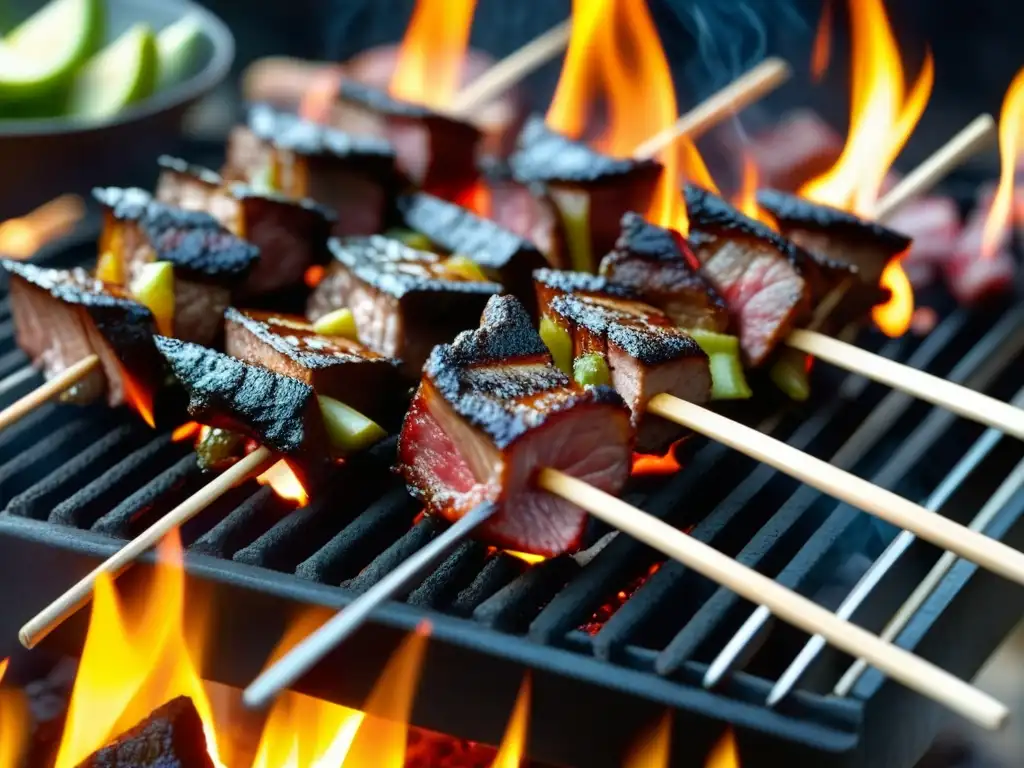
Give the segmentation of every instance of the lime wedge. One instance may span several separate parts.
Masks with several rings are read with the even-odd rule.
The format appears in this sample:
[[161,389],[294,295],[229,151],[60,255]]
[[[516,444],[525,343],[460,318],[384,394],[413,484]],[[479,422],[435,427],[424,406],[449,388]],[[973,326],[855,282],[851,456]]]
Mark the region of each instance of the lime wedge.
[[130,284],[130,292],[138,302],[149,308],[153,314],[159,333],[166,336],[172,336],[174,327],[175,296],[174,291],[174,274],[172,262],[158,261],[145,264]]
[[317,396],[329,440],[334,451],[343,456],[350,455],[370,446],[388,436],[384,429],[363,414],[338,400],[325,396]]
[[98,49],[102,41],[104,22],[104,0],[53,0],[9,33],[0,43],[0,98],[14,101],[37,96],[65,84],[81,64]]
[[158,61],[158,89],[166,88],[184,80],[190,75],[201,50],[204,36],[203,29],[198,17],[194,15],[187,15],[181,19],[160,31],[157,37]]
[[325,336],[341,336],[358,342],[358,332],[352,311],[348,308],[342,308],[325,314],[313,323],[313,330],[318,334]]
[[88,119],[102,119],[112,116],[127,106],[149,96],[155,90],[157,70],[157,52],[155,35],[147,24],[140,23],[133,26],[82,66],[73,80],[69,100],[69,114]]

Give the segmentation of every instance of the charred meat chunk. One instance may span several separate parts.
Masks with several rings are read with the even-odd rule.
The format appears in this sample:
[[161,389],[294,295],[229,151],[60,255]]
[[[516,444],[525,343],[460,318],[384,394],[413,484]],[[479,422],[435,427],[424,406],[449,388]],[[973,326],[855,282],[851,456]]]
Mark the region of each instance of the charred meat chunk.
[[396,427],[407,400],[408,387],[399,373],[397,361],[382,356],[347,338],[321,335],[303,318],[228,308],[225,317],[225,352],[245,362],[262,366],[282,375],[297,379],[311,386],[319,395],[334,398],[368,416],[378,423]]
[[77,768],[214,768],[214,764],[208,752],[203,723],[191,699],[182,696],[173,699],[155,710],[142,721],[118,737],[111,743],[98,750],[80,764]]
[[737,330],[744,355],[749,365],[758,366],[769,356],[775,347],[808,314],[811,297],[810,288],[801,271],[809,260],[804,251],[758,221],[745,216],[720,197],[693,185],[686,185],[685,198],[690,224],[690,243],[701,265],[701,273],[724,300]]
[[426,236],[434,246],[449,254],[463,254],[471,259],[482,268],[487,277],[503,285],[506,292],[516,297],[533,313],[534,303],[532,272],[546,265],[546,260],[534,244],[488,219],[482,218],[463,207],[426,193],[417,193],[398,198],[397,209],[404,225]]
[[345,307],[353,311],[360,341],[379,354],[402,360],[405,374],[415,379],[434,345],[452,340],[459,331],[473,327],[490,296],[500,292],[501,285],[466,278],[463,274],[447,269],[445,257],[435,253],[412,249],[398,241],[379,236],[330,242],[335,260],[311,297],[307,314],[314,321],[331,311]]
[[218,173],[165,156],[158,159],[162,169],[157,189],[157,200],[185,210],[207,212],[234,234],[247,240],[259,250],[260,259],[236,294],[242,297],[261,296],[302,283],[306,270],[313,265],[326,263],[329,259],[327,241],[337,218],[333,211],[308,199],[298,199],[238,183],[225,184]]
[[156,330],[152,313],[116,287],[104,284],[81,269],[67,270],[47,269],[24,263],[3,261],[2,266],[9,274],[9,293],[18,346],[31,358],[33,364],[49,379],[92,354],[99,356],[101,365],[64,394],[66,400],[87,404],[105,394],[109,406],[123,405],[133,389],[138,396],[153,397],[163,382],[163,365],[151,339]]
[[557,215],[554,219],[558,224],[549,257],[553,264],[561,268],[596,273],[601,258],[612,249],[619,235],[619,221],[627,211],[647,210],[663,166],[654,161],[610,157],[548,129],[539,117],[528,121],[520,136],[517,150],[510,159],[513,176],[518,182],[539,190]]
[[338,213],[333,232],[337,235],[365,235],[380,231],[388,206],[401,182],[395,166],[395,149],[385,140],[373,135],[353,135],[277,111],[266,105],[256,105],[249,110],[247,125],[234,127],[229,137],[226,163],[221,173],[227,181],[255,184],[258,188],[270,188],[292,198],[316,200]]
[[668,316],[654,307],[636,301],[597,294],[566,294],[556,296],[541,310],[545,319],[572,340],[572,358],[577,361],[585,355],[597,354],[606,361],[611,384],[631,409],[633,426],[637,429],[637,450],[646,453],[661,452],[683,433],[677,425],[659,418],[645,416],[647,402],[656,394],[667,393],[692,402],[705,403],[710,399],[712,383],[708,357],[691,337],[676,327]]
[[173,296],[160,296],[160,303],[172,308],[170,318],[163,312],[155,312],[158,325],[164,333],[172,332],[175,337],[206,344],[214,343],[221,331],[223,312],[230,303],[232,292],[244,283],[259,259],[259,250],[251,244],[235,236],[211,215],[197,211],[187,211],[159,202],[142,189],[103,188],[94,190],[94,196],[104,207],[104,226],[100,242],[101,259],[116,265],[103,271],[113,274],[103,279],[126,286],[135,296],[140,293],[139,285],[149,274],[147,267],[155,262],[165,262],[173,268],[173,287],[165,285],[160,293],[173,291]]
[[346,78],[341,84],[330,122],[343,130],[385,136],[395,147],[400,169],[420,188],[446,199],[457,199],[475,184],[478,177],[476,157],[482,134],[474,125],[421,105],[397,99],[384,91]]
[[728,311],[724,301],[700,274],[700,264],[681,235],[673,231],[650,223],[637,213],[629,212],[621,220],[621,233],[613,251],[601,261],[600,273],[613,282],[629,287],[644,301],[664,311],[678,327],[700,329],[722,333],[729,327]]
[[629,479],[632,444],[629,412],[612,388],[605,386],[581,389],[556,367],[525,310],[513,297],[493,297],[488,303],[479,329],[461,333],[453,343],[439,346],[432,352],[400,435],[398,468],[414,495],[423,500],[431,512],[454,522],[481,502],[497,503],[499,511],[484,524],[481,535],[497,546],[551,556],[578,548],[588,518],[581,508],[536,488],[534,478],[538,468],[554,467],[610,493],[617,493]]

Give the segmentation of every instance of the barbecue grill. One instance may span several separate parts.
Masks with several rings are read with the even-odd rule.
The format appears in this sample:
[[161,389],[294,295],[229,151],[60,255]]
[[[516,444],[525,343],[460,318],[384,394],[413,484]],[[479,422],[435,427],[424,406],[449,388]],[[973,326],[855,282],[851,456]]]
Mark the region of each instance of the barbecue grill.
[[[324,660],[298,687],[302,692],[358,709],[402,636],[426,618],[433,629],[412,724],[489,744],[499,742],[526,667],[534,674],[529,756],[552,765],[617,766],[640,730],[674,707],[673,765],[700,765],[728,723],[735,729],[743,765],[912,766],[933,740],[945,711],[869,670],[844,698],[829,693],[851,660],[828,650],[784,700],[769,709],[764,699],[808,638],[780,622],[747,623],[755,607],[671,561],[626,537],[595,528],[586,552],[533,564],[468,541],[408,594],[404,604],[388,605],[348,643]],[[299,511],[253,481],[229,493],[184,528],[188,588],[215,601],[206,678],[242,687],[258,673],[292,618],[306,606],[342,607],[437,533],[441,524],[425,517],[390,471],[395,445],[392,438],[309,490],[312,501]],[[0,556],[8,582],[0,592],[0,637],[13,639],[22,623],[136,533],[204,483],[189,446],[148,430],[131,413],[50,404],[0,435]],[[767,575],[834,608],[898,532],[738,453],[695,436],[678,450],[683,470],[669,477],[637,477],[627,499]],[[1024,454],[1024,445],[880,386],[819,366],[812,400],[798,407],[763,401],[738,405],[734,416],[909,498],[928,501],[962,523],[973,518]],[[948,307],[928,337],[891,340],[865,333],[859,345],[1009,401],[1024,378],[1024,307],[1009,304],[972,311]],[[1011,629],[1024,608],[1022,590],[966,562],[957,562],[902,632],[898,643],[964,678],[972,677]],[[891,565],[853,617],[874,631],[882,628],[942,553],[917,541]],[[1024,488],[1015,488],[985,532],[1013,546],[1024,546]],[[27,362],[15,345],[7,300],[0,303],[0,378],[18,370]],[[48,267],[85,263],[95,255],[94,235],[39,256]],[[43,647],[76,655],[81,648],[86,611],[50,635]],[[728,671],[711,689],[703,687],[716,658]],[[152,556],[119,579],[128,589],[152,562]],[[4,395],[5,405],[38,383],[32,378]]]

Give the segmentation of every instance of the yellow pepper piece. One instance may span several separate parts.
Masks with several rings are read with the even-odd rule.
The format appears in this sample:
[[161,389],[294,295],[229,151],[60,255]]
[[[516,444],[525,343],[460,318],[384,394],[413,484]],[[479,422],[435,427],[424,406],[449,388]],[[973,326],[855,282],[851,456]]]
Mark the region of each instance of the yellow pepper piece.
[[477,263],[468,257],[459,253],[450,257],[444,261],[444,267],[447,272],[470,282],[487,282],[488,279]]
[[130,293],[141,303],[150,309],[154,316],[158,331],[165,336],[173,336],[175,305],[174,280],[173,264],[164,260],[145,264],[130,286]]
[[352,311],[348,308],[342,308],[325,314],[313,323],[313,330],[320,335],[344,337],[358,342],[358,332]]

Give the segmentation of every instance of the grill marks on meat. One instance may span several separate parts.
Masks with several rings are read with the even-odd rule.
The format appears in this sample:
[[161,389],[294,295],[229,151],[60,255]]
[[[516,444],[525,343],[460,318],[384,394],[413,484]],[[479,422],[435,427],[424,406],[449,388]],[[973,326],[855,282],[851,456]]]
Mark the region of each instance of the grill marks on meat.
[[652,306],[633,300],[593,292],[588,294],[568,292],[553,296],[542,308],[542,313],[569,333],[573,341],[573,357],[597,352],[607,361],[612,385],[631,409],[633,426],[637,429],[637,450],[646,453],[661,452],[684,431],[677,425],[656,417],[646,417],[646,403],[656,394],[667,393],[692,402],[703,403],[710,399],[712,380],[707,356],[693,339],[677,327],[667,315]]
[[399,372],[397,362],[377,354],[356,342],[342,337],[329,337],[317,334],[303,318],[228,308],[225,317],[225,352],[241,360],[299,380],[311,386],[317,393],[342,401],[386,427],[397,427],[406,402],[408,388]]
[[533,313],[535,307],[532,280],[533,271],[546,265],[546,260],[534,244],[488,219],[482,218],[463,207],[426,193],[418,193],[400,197],[397,202],[397,209],[405,225],[425,235],[432,243],[450,254],[464,254],[479,265],[489,277],[502,284],[507,292],[515,296]]
[[251,243],[259,250],[260,258],[237,294],[243,297],[263,295],[301,283],[306,270],[312,265],[325,263],[329,258],[326,244],[337,216],[331,210],[308,199],[296,199],[274,193],[263,193],[242,184],[225,184],[219,175],[207,169],[190,165],[179,159],[164,156],[158,159],[163,170],[157,188],[157,200],[186,210],[206,212],[215,218],[227,229]]
[[227,181],[249,183],[268,172],[282,193],[292,198],[316,200],[338,213],[333,232],[337,235],[367,235],[381,230],[387,207],[400,183],[393,145],[375,135],[354,135],[298,118],[263,105],[250,108],[247,125],[234,127],[229,137],[226,163],[221,173]]
[[477,181],[476,157],[482,134],[475,126],[420,105],[396,99],[383,90],[345,78],[341,84],[331,119],[332,124],[353,132],[386,136],[395,148],[400,168],[418,187],[446,199],[456,199]]
[[330,244],[335,260],[309,300],[308,315],[314,320],[331,311],[344,307],[352,309],[361,342],[379,354],[403,360],[403,370],[411,379],[417,376],[434,345],[451,340],[459,332],[475,325],[489,297],[501,291],[501,286],[496,283],[471,281],[445,271],[443,257],[435,253],[414,250],[400,242],[379,236],[342,241],[332,240]]
[[555,467],[612,494],[619,492],[629,478],[632,445],[629,413],[618,396],[609,386],[579,390],[555,367],[526,310],[512,297],[495,297],[489,300],[479,329],[460,334],[452,344],[439,345],[431,354],[399,440],[399,472],[431,512],[454,522],[479,503],[497,503],[499,511],[484,524],[481,535],[498,546],[552,556],[577,548],[586,526],[586,513],[574,505],[534,487],[535,472],[542,467]]
[[188,412],[193,419],[203,424],[242,434],[280,453],[321,459],[327,455],[327,438],[314,387],[297,379],[277,373],[258,365],[250,364],[200,345],[157,335],[154,342],[189,397]]
[[117,406],[125,402],[125,375],[147,393],[154,394],[162,384],[163,366],[151,340],[156,327],[151,312],[115,287],[105,285],[82,269],[68,270],[45,269],[29,264],[3,261],[2,266],[10,275],[10,296],[18,345],[49,379],[91,354],[99,356],[101,365],[67,393],[66,399],[84,403],[91,402],[106,393],[108,405]]
[[123,265],[128,287],[145,265],[155,261],[168,261],[173,265],[175,299],[174,336],[199,343],[211,344],[220,336],[222,314],[230,303],[232,291],[244,282],[259,259],[259,249],[230,233],[212,216],[204,212],[184,210],[159,202],[142,189],[110,188],[94,189],[94,196],[105,208],[101,250],[113,252]]
[[810,288],[801,271],[809,259],[802,250],[764,225],[743,215],[721,198],[694,185],[686,185],[685,196],[691,228],[690,241],[701,264],[702,274],[725,301],[739,335],[741,347],[749,365],[756,366],[764,362],[776,345],[808,313],[811,297]]
[[[619,221],[626,212],[647,209],[662,169],[656,161],[615,158],[601,153],[548,129],[541,118],[530,118],[520,135],[518,149],[509,160],[515,181],[542,191],[543,198],[553,209],[558,225],[552,243],[551,261],[557,266],[596,273],[600,258],[612,249],[619,235]],[[573,219],[585,221],[585,229],[581,234]]]
[[621,233],[613,251],[602,260],[600,272],[611,281],[628,287],[644,301],[662,310],[679,327],[725,332],[730,324],[725,302],[700,274],[700,264],[679,233],[650,223],[637,213],[629,212],[621,220]]

